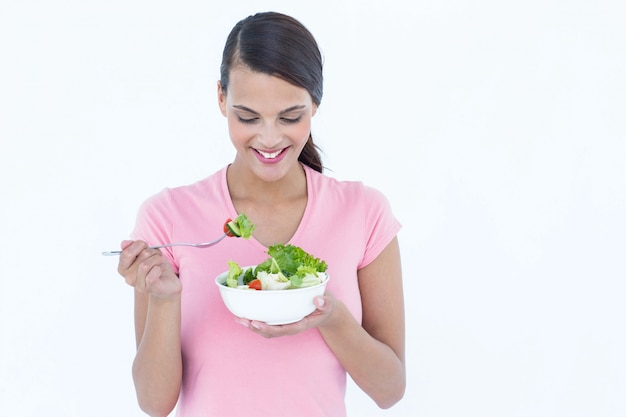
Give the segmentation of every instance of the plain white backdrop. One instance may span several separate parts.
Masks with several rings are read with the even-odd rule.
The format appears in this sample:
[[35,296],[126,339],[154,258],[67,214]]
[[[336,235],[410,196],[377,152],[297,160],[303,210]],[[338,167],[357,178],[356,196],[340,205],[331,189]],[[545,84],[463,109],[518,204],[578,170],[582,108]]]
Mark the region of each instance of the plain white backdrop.
[[116,259],[101,257],[102,250],[116,249],[130,231],[139,203],[164,187],[185,184],[207,176],[231,160],[234,153],[216,103],[216,83],[223,42],[236,21],[257,11],[274,10],[294,15],[315,33],[325,57],[325,96],[312,128],[331,176],[360,180],[385,192],[404,227],[400,234],[406,295],[408,384],[405,399],[389,410],[380,410],[351,383],[347,399],[350,416],[423,417],[622,417],[626,415],[626,239],[626,31],[621,0],[516,2],[443,0],[410,3],[405,1],[237,1],[1,1],[0,6],[0,415],[4,417],[58,416],[62,417],[139,416],[130,372],[134,349],[131,290],[116,273]]

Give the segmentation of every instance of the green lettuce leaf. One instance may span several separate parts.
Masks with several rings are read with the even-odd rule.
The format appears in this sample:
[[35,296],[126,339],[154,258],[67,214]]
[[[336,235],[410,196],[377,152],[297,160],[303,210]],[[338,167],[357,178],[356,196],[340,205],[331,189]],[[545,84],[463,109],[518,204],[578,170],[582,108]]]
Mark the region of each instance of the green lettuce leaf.
[[226,284],[228,287],[237,288],[239,279],[238,281],[239,276],[243,273],[243,271],[238,264],[229,259],[228,264],[229,269],[227,278],[226,279]]

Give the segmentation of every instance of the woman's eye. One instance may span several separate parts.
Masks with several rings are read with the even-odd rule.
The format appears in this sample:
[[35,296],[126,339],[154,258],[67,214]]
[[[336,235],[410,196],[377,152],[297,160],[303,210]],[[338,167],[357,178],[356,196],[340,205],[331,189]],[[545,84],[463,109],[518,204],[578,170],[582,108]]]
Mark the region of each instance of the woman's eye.
[[259,119],[257,118],[243,118],[239,116],[238,115],[238,120],[242,123],[248,124],[252,124],[256,122]]
[[286,117],[281,118],[281,121],[288,124],[293,124],[297,123],[301,120],[301,116],[296,117],[298,118],[284,118]]

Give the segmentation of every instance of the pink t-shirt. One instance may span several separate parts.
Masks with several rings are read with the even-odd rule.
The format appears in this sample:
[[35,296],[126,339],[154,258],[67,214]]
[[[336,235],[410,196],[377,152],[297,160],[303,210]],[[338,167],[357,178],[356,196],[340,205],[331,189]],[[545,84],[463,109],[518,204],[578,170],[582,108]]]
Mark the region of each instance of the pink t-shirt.
[[[346,415],[345,403],[346,373],[317,330],[312,329],[293,336],[266,339],[238,324],[222,302],[213,278],[227,269],[227,260],[233,260],[243,266],[258,264],[267,258],[266,248],[253,238],[248,240],[228,238],[210,249],[176,247],[163,250],[183,283],[181,337],[183,360],[183,382],[177,410],[178,417],[218,416],[294,417],[340,417]],[[339,181],[321,174],[305,166],[307,182],[308,202],[301,222],[290,242],[327,262],[330,279],[327,289],[345,304],[360,323],[362,310],[356,271],[372,262],[399,232],[400,225],[393,215],[387,200],[381,193],[358,182]],[[199,243],[219,237],[226,218],[238,216],[228,192],[225,167],[211,176],[191,185],[165,190],[147,200],[140,209],[132,237],[153,244],[182,241]]]

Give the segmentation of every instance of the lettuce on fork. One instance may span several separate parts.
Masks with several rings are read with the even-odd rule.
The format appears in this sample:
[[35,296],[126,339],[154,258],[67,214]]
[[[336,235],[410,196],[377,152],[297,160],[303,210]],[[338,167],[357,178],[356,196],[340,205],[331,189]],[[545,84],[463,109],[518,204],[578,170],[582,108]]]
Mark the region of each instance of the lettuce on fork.
[[248,239],[252,236],[255,226],[244,213],[241,213],[233,220],[229,218],[224,225],[224,231],[228,236],[235,237],[243,237],[244,239]]

